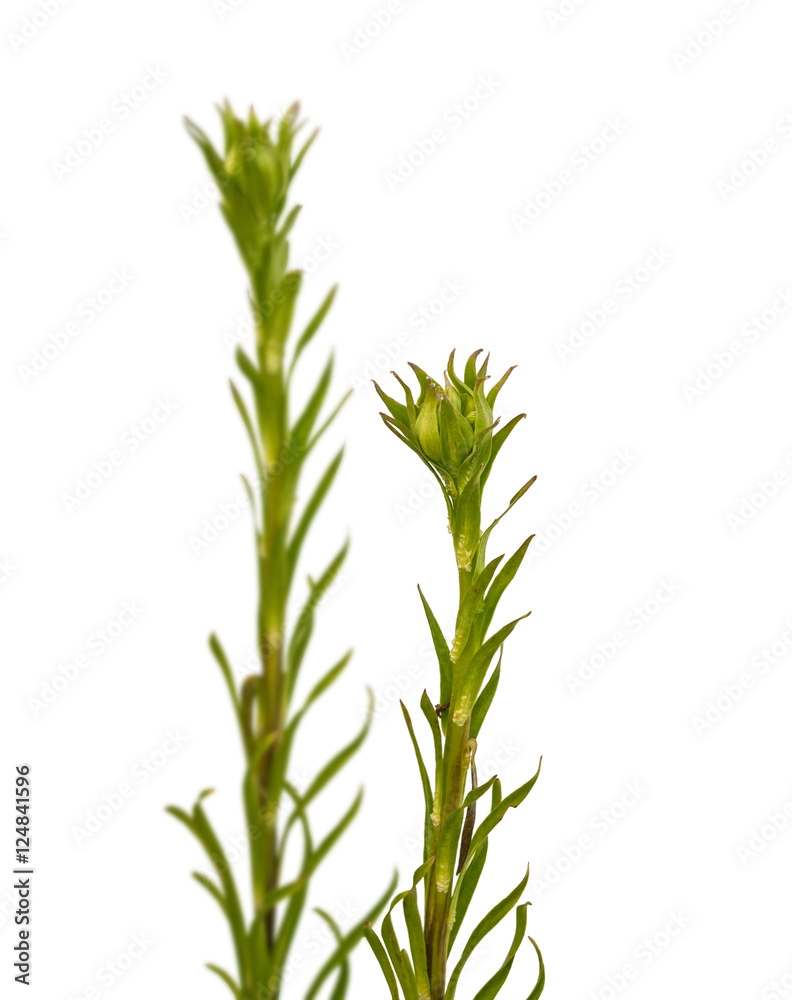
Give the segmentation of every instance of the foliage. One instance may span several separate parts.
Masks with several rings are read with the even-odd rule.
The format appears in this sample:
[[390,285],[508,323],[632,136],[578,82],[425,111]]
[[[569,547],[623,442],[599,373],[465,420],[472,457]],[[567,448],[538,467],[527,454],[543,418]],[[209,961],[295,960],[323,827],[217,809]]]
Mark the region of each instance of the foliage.
[[[502,555],[488,561],[486,551],[492,530],[536,480],[531,478],[512,498],[505,512],[481,531],[481,498],[494,461],[524,413],[497,430],[492,408],[512,368],[487,392],[487,358],[478,367],[479,350],[468,359],[461,379],[455,371],[452,351],[443,385],[412,364],[420,386],[418,396],[397,376],[406,397],[402,404],[375,386],[388,411],[382,414],[386,426],[426,464],[439,483],[445,498],[459,581],[459,605],[453,639],[449,645],[426,598],[418,588],[439,664],[439,703],[434,706],[425,691],[420,706],[431,732],[435,767],[428,769],[407,707],[402,708],[419,769],[425,810],[424,862],[415,873],[411,887],[395,897],[383,921],[379,937],[369,925],[365,934],[383,971],[392,1000],[453,1000],[462,970],[475,948],[516,906],[514,938],[500,968],[476,994],[473,1000],[490,1000],[497,995],[508,976],[527,929],[527,903],[518,904],[528,882],[528,870],[515,887],[475,926],[448,976],[448,960],[481,877],[486,860],[490,835],[509,809],[522,804],[536,782],[540,771],[504,799],[497,775],[479,787],[475,763],[478,736],[496,692],[501,671],[502,645],[521,619],[515,619],[490,634],[490,626],[501,597],[518,572],[533,535],[504,563]],[[401,902],[410,949],[400,947],[390,914]],[[537,1000],[545,986],[544,964],[537,944],[530,938],[539,962],[538,978],[528,1000]],[[492,805],[477,825],[476,804],[488,792]],[[423,883],[423,913],[418,905],[418,887]]]
[[[172,806],[169,811],[194,834],[210,858],[217,879],[195,872],[196,881],[215,899],[229,924],[236,958],[236,975],[213,964],[207,966],[228,985],[235,998],[277,999],[313,874],[352,822],[361,805],[360,793],[342,812],[336,824],[316,842],[308,820],[308,807],[359,749],[368,731],[371,713],[359,733],[321,768],[306,790],[298,790],[288,778],[290,756],[305,713],[341,675],[351,656],[347,652],[316,681],[300,707],[292,702],[314,626],[316,607],[338,576],[347,552],[346,542],[317,577],[309,578],[309,596],[287,630],[294,581],[306,538],[338,471],[343,452],[338,451],[297,513],[300,480],[307,459],[335,417],[343,400],[322,419],[332,377],[332,356],[298,415],[291,417],[292,378],[299,359],[319,331],[337,291],[333,287],[288,351],[302,272],[289,267],[289,234],[297,219],[300,205],[287,210],[289,187],[316,135],[314,131],[295,153],[295,140],[301,128],[296,104],[277,122],[259,122],[253,110],[243,121],[227,105],[220,109],[225,139],[222,155],[196,125],[188,121],[188,131],[200,148],[221,193],[221,207],[250,278],[250,302],[255,322],[255,344],[251,355],[239,347],[235,359],[248,387],[249,405],[242,391],[232,381],[231,393],[248,436],[257,474],[253,480],[242,477],[253,509],[258,586],[257,641],[261,669],[237,683],[228,657],[216,634],[208,642],[228,688],[245,756],[242,792],[248,837],[253,914],[246,917],[231,867],[206,812],[204,791],[190,813]],[[342,933],[328,914],[317,910],[331,928],[336,947],[305,994],[311,1000],[330,978],[333,1000],[345,997],[349,978],[349,953],[363,935],[363,925],[381,910],[393,887],[361,922]],[[285,879],[286,850],[293,833],[302,837],[302,857],[296,877]]]

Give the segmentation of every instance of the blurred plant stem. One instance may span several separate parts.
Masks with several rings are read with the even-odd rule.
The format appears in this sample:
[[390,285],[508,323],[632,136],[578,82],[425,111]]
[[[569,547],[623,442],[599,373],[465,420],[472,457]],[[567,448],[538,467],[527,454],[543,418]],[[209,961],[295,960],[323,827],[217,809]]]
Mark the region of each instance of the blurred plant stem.
[[[295,689],[314,626],[315,609],[339,575],[348,548],[345,542],[317,578],[308,577],[308,595],[289,631],[287,624],[294,581],[305,541],[340,466],[343,448],[332,458],[312,492],[298,510],[298,492],[304,464],[340,409],[343,400],[320,422],[332,377],[332,355],[297,417],[289,412],[293,373],[303,352],[318,332],[332,304],[336,290],[332,288],[287,353],[303,272],[289,269],[289,236],[301,207],[286,208],[290,185],[316,133],[295,153],[293,143],[300,129],[296,104],[277,122],[260,122],[253,111],[242,121],[227,105],[221,109],[225,146],[222,155],[198,127],[188,120],[188,130],[200,148],[220,190],[222,210],[248,272],[256,338],[251,355],[239,347],[235,360],[248,385],[251,407],[233,381],[230,388],[251,445],[256,474],[252,479],[242,476],[253,513],[258,585],[257,640],[261,666],[238,686],[229,658],[215,634],[209,644],[224,676],[239,727],[245,758],[243,796],[249,852],[253,915],[246,919],[232,869],[202,804],[211,789],[202,793],[191,814],[172,806],[170,811],[195,834],[211,860],[218,880],[197,872],[194,877],[215,899],[229,923],[237,962],[236,976],[213,964],[207,966],[225,982],[237,1000],[279,1000],[284,973],[314,872],[351,823],[360,806],[361,793],[317,844],[309,826],[308,806],[358,750],[369,731],[370,713],[360,732],[321,767],[306,789],[296,789],[287,772],[296,734],[304,715],[342,673],[352,655],[348,651],[314,683],[300,707],[293,707]],[[312,1000],[332,975],[334,998],[345,997],[349,979],[349,954],[362,936],[364,923],[382,909],[391,888],[362,920],[344,932],[326,911],[317,911],[330,927],[336,946],[307,989],[306,1000]],[[286,876],[288,843],[294,830],[302,834],[302,857],[293,876]]]

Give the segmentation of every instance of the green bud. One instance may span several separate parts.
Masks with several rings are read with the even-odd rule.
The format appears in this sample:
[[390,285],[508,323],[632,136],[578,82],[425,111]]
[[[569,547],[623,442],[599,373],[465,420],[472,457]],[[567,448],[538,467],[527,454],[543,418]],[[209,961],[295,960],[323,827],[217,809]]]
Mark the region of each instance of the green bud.
[[421,448],[426,456],[433,462],[442,463],[443,455],[438,420],[438,405],[442,395],[438,390],[437,384],[428,379],[424,402],[418,408],[415,427],[415,433]]
[[474,429],[447,395],[441,400],[438,410],[438,418],[444,465],[449,472],[453,472],[458,468],[471,452],[474,441]]
[[416,365],[410,364],[417,377],[420,390],[417,400],[403,381],[397,377],[405,393],[406,405],[398,402],[385,394],[380,387],[375,386],[389,412],[382,417],[390,429],[432,466],[442,484],[448,503],[455,503],[469,484],[474,487],[480,479],[482,489],[491,465],[494,427],[493,405],[500,389],[510,374],[511,368],[490,391],[486,393],[488,356],[477,367],[477,360],[482,351],[475,351],[466,362],[464,379],[460,379],[454,368],[454,351],[450,357],[442,386]]
[[462,411],[462,400],[459,393],[449,378],[448,372],[445,373],[445,395],[456,409]]

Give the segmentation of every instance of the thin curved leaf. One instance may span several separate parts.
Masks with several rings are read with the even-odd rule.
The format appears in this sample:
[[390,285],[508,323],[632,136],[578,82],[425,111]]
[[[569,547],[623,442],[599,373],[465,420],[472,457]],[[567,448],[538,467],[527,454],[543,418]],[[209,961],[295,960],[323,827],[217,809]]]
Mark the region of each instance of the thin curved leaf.
[[482,631],[486,633],[500,599],[508,586],[512,582],[522,563],[529,546],[535,535],[530,535],[504,565],[493,581],[484,599],[484,612],[482,620]]
[[364,934],[385,977],[391,996],[391,1000],[400,1000],[398,984],[395,974],[387,953],[376,933],[369,924],[364,929]]
[[[533,788],[539,776],[541,769],[541,758],[535,775],[521,786],[503,799],[494,807],[475,832],[470,848],[471,852],[475,851],[502,819],[506,811],[510,808],[515,808],[521,804]],[[499,787],[496,782],[493,787]]]
[[315,488],[305,507],[289,542],[287,556],[287,586],[293,578],[303,543],[310,527],[335,478],[343,457],[344,449],[343,446],[330,462]]
[[460,877],[454,890],[449,919],[450,929],[448,943],[448,954],[450,955],[454,943],[471,902],[481,876],[486,860],[489,843],[485,841],[472,858],[468,855],[469,861]]
[[420,914],[418,906],[416,889],[414,885],[403,901],[403,909],[410,947],[419,1000],[430,1000],[430,985],[427,962],[426,948]]
[[526,417],[525,413],[516,416],[509,421],[493,435],[491,451],[489,459],[481,476],[481,488],[483,490],[492,468],[494,461],[503,445],[519,422]]
[[348,932],[337,939],[337,946],[333,952],[319,970],[305,995],[304,1000],[313,1000],[326,979],[338,965],[342,963],[355,947],[366,933],[366,927],[371,931],[370,924],[384,908],[397,882],[397,874],[395,871],[391,881],[383,894],[366,913]]
[[492,659],[499,648],[516,627],[519,622],[531,614],[528,612],[507,624],[491,636],[474,655],[467,667],[462,682],[462,688],[460,701],[462,705],[468,704],[471,712]]
[[418,765],[423,793],[425,808],[424,835],[424,861],[428,858],[429,847],[434,838],[434,827],[432,822],[433,800],[433,795],[430,781],[410,715],[404,703],[400,701],[404,718],[413,747]]
[[294,424],[291,433],[292,450],[299,458],[304,452],[325,399],[331,381],[334,363],[334,359],[331,355],[318,381],[301,414]]
[[264,464],[258,439],[254,425],[244,400],[233,381],[229,379],[229,384],[234,402],[239,412],[247,433],[253,454],[256,467],[260,482],[264,482],[265,477],[264,472]]
[[440,703],[445,704],[450,696],[453,674],[453,666],[448,645],[436,619],[419,585],[418,590],[429,625],[434,647],[437,655],[440,672]]
[[529,904],[525,903],[516,908],[516,925],[514,937],[504,962],[496,973],[476,994],[473,1000],[494,1000],[507,979],[513,965],[514,959],[525,935],[527,924],[527,909]]
[[445,1000],[454,1000],[456,988],[461,974],[467,961],[472,953],[485,936],[491,932],[512,909],[519,899],[527,884],[530,870],[526,870],[526,874],[514,889],[489,911],[485,917],[475,927],[449,979],[445,995]]
[[473,740],[477,738],[495,695],[499,682],[503,650],[501,646],[498,662],[494,671],[480,693],[474,705],[471,715],[470,735]]
[[286,663],[286,683],[287,695],[291,699],[305,652],[313,630],[314,612],[316,607],[338,575],[348,552],[350,542],[346,541],[325,569],[317,581],[309,580],[309,595],[298,616],[288,644]]
[[232,992],[236,1000],[242,1000],[242,991],[230,974],[220,967],[211,963],[206,963],[206,968],[215,973],[218,977],[222,979]]
[[533,938],[529,936],[529,940],[533,946],[537,954],[539,965],[539,970],[537,982],[527,1000],[538,1000],[542,993],[545,985],[545,968],[541,952],[537,944]]
[[297,879],[285,884],[266,894],[262,903],[262,910],[265,912],[283,900],[288,898],[305,886],[308,880],[343,834],[355,817],[360,808],[363,794],[360,790],[347,811],[319,844],[311,855],[306,869]]
[[228,919],[228,906],[220,888],[203,873],[199,872],[193,872],[192,877],[214,898]]
[[443,753],[442,734],[436,708],[432,704],[425,689],[419,702],[422,711],[429,724],[433,737],[435,764],[435,796],[441,796],[443,784],[442,776],[443,762]]
[[317,333],[330,309],[338,290],[338,286],[334,285],[329,291],[322,303],[301,334],[296,344],[290,367],[290,374],[294,369],[303,351]]
[[307,806],[326,786],[354,755],[367,737],[370,727],[373,714],[374,701],[372,693],[369,689],[369,703],[366,718],[362,727],[357,736],[336,753],[322,768],[311,782],[302,797],[303,806]]

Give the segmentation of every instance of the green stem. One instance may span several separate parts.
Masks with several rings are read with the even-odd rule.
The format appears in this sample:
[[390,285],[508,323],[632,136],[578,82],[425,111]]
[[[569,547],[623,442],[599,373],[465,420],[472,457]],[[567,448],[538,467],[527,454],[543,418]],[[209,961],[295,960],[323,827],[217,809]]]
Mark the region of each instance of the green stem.
[[[282,499],[282,473],[270,455],[267,460],[265,481],[261,483],[263,522],[262,544],[259,554],[261,691],[260,708],[260,738],[271,737],[271,742],[259,765],[259,810],[263,818],[264,858],[263,885],[253,887],[260,913],[264,897],[277,888],[279,877],[279,852],[277,819],[279,803],[273,793],[273,773],[277,765],[286,709],[284,702],[284,641],[288,595],[285,591],[284,540],[288,535],[289,519],[284,513]],[[262,915],[267,954],[272,955],[276,938],[276,909],[272,907]],[[277,1000],[277,990],[271,1000]]]
[[[439,818],[434,837],[435,862],[431,874],[426,896],[425,939],[430,985],[430,1000],[442,1000],[445,994],[450,909],[453,889],[453,880],[462,825],[461,807],[464,801],[468,770],[470,766],[470,715],[460,722],[455,722],[455,714],[458,707],[456,685],[452,685],[452,693],[446,716],[447,721],[442,764],[442,791]],[[472,657],[478,644],[476,637],[472,635],[454,663],[454,672],[456,677]],[[475,568],[459,568],[459,606],[475,581]],[[454,826],[447,835],[443,836],[452,813]],[[455,552],[459,549],[460,537],[453,530]],[[458,648],[460,636],[456,634],[453,648]]]

